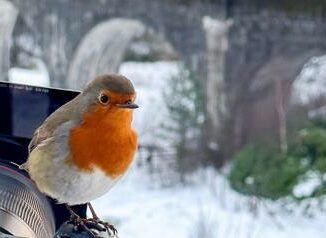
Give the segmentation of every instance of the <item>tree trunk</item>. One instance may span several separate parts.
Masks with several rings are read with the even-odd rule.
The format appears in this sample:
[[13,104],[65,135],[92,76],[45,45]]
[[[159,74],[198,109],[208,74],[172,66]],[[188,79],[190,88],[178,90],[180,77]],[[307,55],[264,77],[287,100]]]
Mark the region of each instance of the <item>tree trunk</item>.
[[283,154],[286,154],[288,150],[287,137],[287,132],[286,117],[286,113],[284,107],[284,99],[282,89],[282,84],[281,80],[276,80],[275,83],[275,94],[276,106],[276,110],[278,115],[279,133],[280,149]]
[[206,115],[207,147],[209,156],[214,159],[220,159],[222,158],[217,158],[220,153],[221,136],[228,111],[226,103],[225,80],[225,67],[226,53],[228,49],[228,31],[233,22],[229,20],[225,20],[213,19],[209,17],[204,17],[203,22],[206,37],[207,59],[207,70],[206,95]]

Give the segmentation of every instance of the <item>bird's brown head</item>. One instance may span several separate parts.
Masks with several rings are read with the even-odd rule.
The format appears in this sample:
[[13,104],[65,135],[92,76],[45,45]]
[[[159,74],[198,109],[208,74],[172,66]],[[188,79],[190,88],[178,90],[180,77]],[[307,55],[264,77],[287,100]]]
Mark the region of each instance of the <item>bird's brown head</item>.
[[135,90],[130,80],[125,77],[121,75],[102,75],[97,77],[91,82],[88,85],[82,94],[86,101],[86,103],[92,106],[100,107],[104,111],[108,110],[127,109],[133,109],[138,108],[138,105],[134,103],[135,97],[136,95]]

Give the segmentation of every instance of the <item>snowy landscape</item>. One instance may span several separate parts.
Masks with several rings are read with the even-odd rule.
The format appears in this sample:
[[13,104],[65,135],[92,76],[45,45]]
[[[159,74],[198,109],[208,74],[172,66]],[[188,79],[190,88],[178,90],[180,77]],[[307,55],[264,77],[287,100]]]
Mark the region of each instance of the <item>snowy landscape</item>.
[[317,207],[313,209],[311,216],[304,214],[303,206],[291,203],[292,211],[288,211],[282,206],[283,202],[275,202],[264,200],[259,200],[241,195],[231,190],[224,176],[209,168],[201,170],[190,176],[194,184],[184,186],[178,185],[168,188],[160,188],[145,172],[133,166],[130,171],[115,188],[106,195],[94,202],[95,207],[102,216],[116,224],[119,231],[120,237],[129,238],[166,238],[170,237],[183,238],[271,238],[277,237],[282,238],[320,238],[325,237],[325,224],[326,214]]
[[[101,0],[97,2],[87,1],[41,1],[40,5],[32,1],[0,0],[0,80],[35,86],[81,90],[98,75],[118,72],[131,80],[136,90],[136,103],[140,107],[134,110],[132,124],[138,134],[138,149],[129,170],[109,192],[92,202],[98,215],[115,226],[121,238],[325,238],[326,204],[326,4],[323,0],[256,1],[207,1],[197,0],[163,1],[155,0],[125,1]],[[10,134],[10,139],[20,144],[22,139]],[[8,110],[15,111],[15,104],[9,104]],[[0,119],[13,120],[10,116]]]
[[[94,205],[100,216],[116,225],[120,238],[166,238],[170,237],[183,238],[286,238],[294,237],[299,238],[320,238],[325,237],[324,224],[326,217],[325,211],[320,207],[326,207],[321,200],[311,200],[307,202],[297,203],[288,198],[277,201],[265,200],[239,194],[231,189],[225,175],[210,167],[199,169],[194,173],[187,175],[187,184],[176,183],[171,186],[161,186],[165,182],[150,174],[146,167],[137,166],[138,155],[129,171],[109,193],[94,201]],[[169,142],[159,137],[159,128],[163,121],[168,119],[168,114],[164,103],[163,92],[166,88],[168,79],[178,73],[179,62],[156,62],[152,63],[132,62],[124,62],[120,67],[120,73],[125,75],[133,81],[137,90],[137,102],[140,106],[134,116],[134,125],[139,134],[139,140],[141,144],[152,143],[162,146],[168,146]],[[320,89],[319,93],[324,93],[324,82],[323,78],[326,66],[325,60],[322,56],[318,62],[314,59],[306,65],[295,83],[296,90],[301,97],[298,101],[306,103]],[[23,83],[22,78],[30,84],[43,86],[49,75],[43,70],[25,74],[22,69],[11,69],[10,77],[11,81]],[[294,194],[299,195],[308,194],[318,183],[316,175],[311,174],[306,181],[295,187]],[[316,81],[319,86],[311,83]],[[309,203],[310,209],[306,209]],[[309,68],[308,64],[314,66]]]
[[[299,238],[318,238],[325,237],[324,224],[326,213],[320,209],[318,200],[309,202],[312,207],[309,212],[305,212],[306,203],[298,204],[290,200],[275,201],[263,200],[238,194],[231,189],[224,175],[211,168],[201,169],[189,176],[190,184],[186,185],[178,184],[165,188],[160,187],[161,181],[154,180],[146,169],[140,168],[134,164],[127,175],[119,183],[114,189],[94,203],[97,210],[101,211],[101,215],[116,224],[121,237],[128,238],[166,238],[170,237],[183,238],[286,238],[294,237]],[[157,138],[155,130],[166,117],[162,95],[162,91],[165,87],[167,78],[177,73],[177,62],[138,63],[128,62],[121,65],[120,72],[131,78],[134,82],[138,92],[137,101],[141,107],[135,115],[135,126],[139,132],[140,141],[145,143],[151,140],[164,146],[165,142]],[[310,176],[310,179],[294,188],[297,195],[308,194],[312,187],[316,185],[315,176]],[[297,84],[308,80],[301,75],[307,75],[307,71],[317,71],[315,77],[320,84],[324,82],[318,72],[323,72],[318,63],[318,69],[305,67],[298,80]],[[306,100],[310,97],[312,89],[316,86],[301,83],[300,88],[300,94]],[[143,120],[148,116],[152,120]],[[306,98],[303,92],[307,93]],[[322,62],[325,58],[320,58]]]

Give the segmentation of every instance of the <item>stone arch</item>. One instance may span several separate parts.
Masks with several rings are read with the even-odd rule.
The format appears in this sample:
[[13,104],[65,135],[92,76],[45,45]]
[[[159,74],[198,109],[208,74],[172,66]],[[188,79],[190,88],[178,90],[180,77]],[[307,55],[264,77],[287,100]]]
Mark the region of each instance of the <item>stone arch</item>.
[[70,88],[79,89],[83,86],[96,75],[107,73],[116,73],[121,63],[130,52],[132,52],[137,45],[141,47],[141,43],[145,41],[149,42],[150,46],[147,50],[151,51],[153,57],[157,59],[169,59],[178,57],[173,48],[164,38],[164,37],[158,34],[152,29],[146,26],[141,22],[137,20],[117,18],[105,21],[97,25],[87,33],[78,46],[69,69],[68,78],[68,85]]
[[18,13],[18,9],[10,2],[5,0],[0,0],[0,78],[7,75],[10,63],[10,48],[12,36],[12,34],[16,21]]
[[251,94],[255,96],[260,93],[264,94],[268,88],[273,87],[274,82],[279,80],[285,82],[290,87],[292,83],[295,80],[303,66],[310,58],[316,55],[320,55],[322,52],[317,49],[310,49],[312,50],[307,50],[299,53],[299,54],[287,56],[288,55],[276,55],[271,58],[264,66],[260,68],[253,79],[250,85],[250,90]]

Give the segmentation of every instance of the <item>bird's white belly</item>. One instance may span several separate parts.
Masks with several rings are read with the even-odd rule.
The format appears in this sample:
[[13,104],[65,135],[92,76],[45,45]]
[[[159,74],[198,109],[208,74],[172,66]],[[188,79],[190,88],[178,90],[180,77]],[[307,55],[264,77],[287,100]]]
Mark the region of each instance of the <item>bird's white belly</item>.
[[110,190],[110,189],[116,182],[119,178],[111,178],[99,169],[95,168],[92,172],[82,171],[66,162],[64,158],[60,157],[55,157],[55,155],[44,151],[41,145],[33,150],[29,157],[28,164],[29,173],[31,177],[35,182],[40,191],[56,199],[60,203],[67,203],[70,205],[80,204],[88,202],[97,198],[103,195]]

